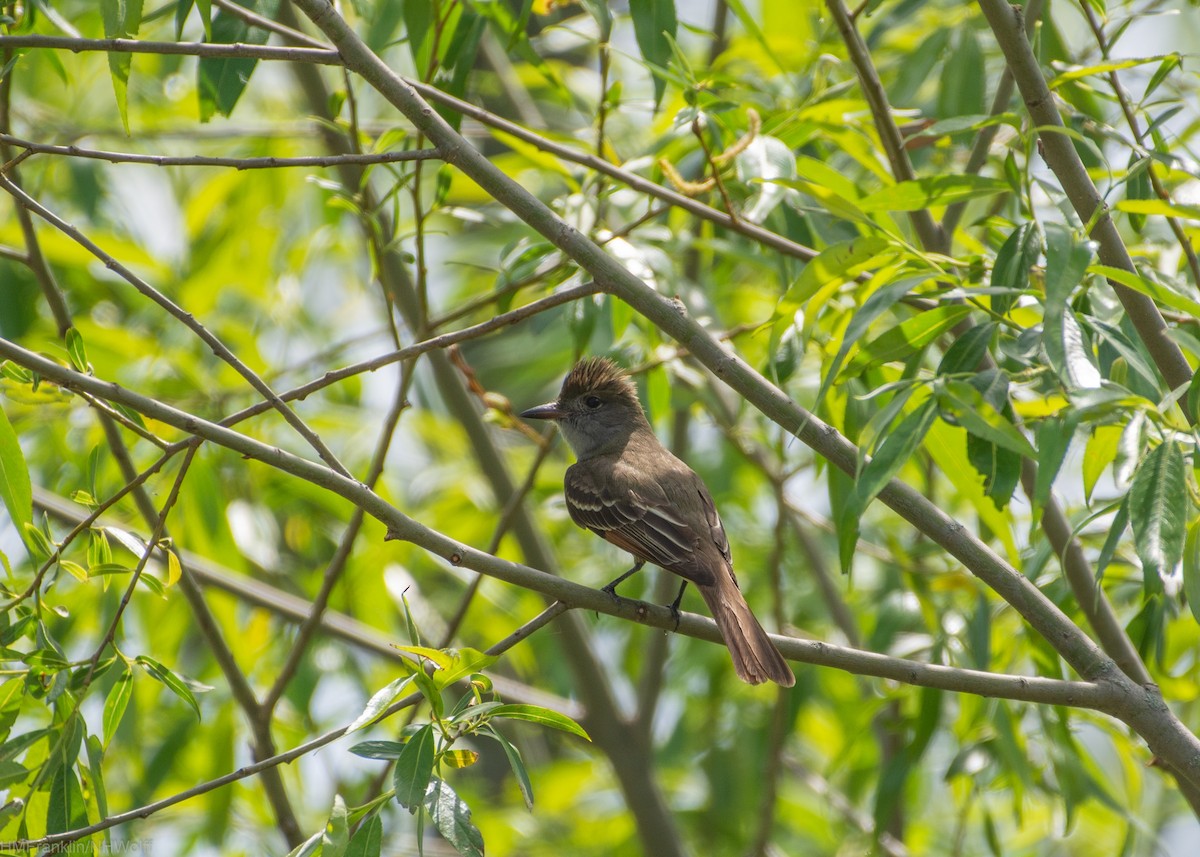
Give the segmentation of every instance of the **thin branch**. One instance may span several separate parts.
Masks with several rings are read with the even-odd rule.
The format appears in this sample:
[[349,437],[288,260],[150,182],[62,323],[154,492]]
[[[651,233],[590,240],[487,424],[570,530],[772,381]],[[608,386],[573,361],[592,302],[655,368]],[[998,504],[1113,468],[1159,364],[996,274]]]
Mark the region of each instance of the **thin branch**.
[[[871,110],[873,121],[897,182],[912,181],[916,176],[901,134],[869,50],[858,31],[849,10],[841,0],[825,0],[858,75],[861,90]],[[931,251],[944,252],[945,237],[927,208],[910,212],[910,220],[923,245]]]
[[90,684],[101,657],[108,646],[114,642],[123,615],[130,601],[145,568],[163,536],[168,515],[176,503],[181,489],[196,452],[196,447],[190,447],[182,462],[178,472],[141,556],[131,575],[130,580],[114,614],[104,637],[91,658],[88,670],[83,682],[84,689]]
[[270,46],[236,43],[231,44],[157,41],[130,39],[96,39],[35,35],[1,35],[0,47],[9,49],[32,48],[68,50],[74,53],[87,52],[104,52],[192,56],[214,58],[245,58],[272,61],[282,61],[329,65],[342,65],[338,51],[327,49]]
[[350,154],[331,156],[275,157],[258,157],[236,158],[231,157],[150,155],[83,148],[75,145],[59,145],[38,143],[8,134],[0,134],[0,142],[37,154],[46,154],[106,161],[112,163],[146,164],[160,167],[175,166],[212,166],[246,170],[297,167],[332,167],[344,164],[367,165],[422,160],[435,160],[440,156],[436,149],[422,149],[363,154]]
[[212,0],[212,3],[233,16],[241,19],[247,23],[264,31],[277,35],[290,44],[322,50],[330,50],[329,45],[297,29],[292,28],[272,19],[262,16],[231,0]]
[[[348,733],[348,725],[327,732],[320,736],[282,753],[274,754],[222,776],[202,783],[158,801],[101,820],[85,827],[52,834],[36,839],[24,839],[0,843],[0,851],[22,851],[74,842],[128,822],[147,818],[165,809],[254,775],[275,770],[280,765],[287,764],[335,741]],[[555,603],[487,650],[488,654],[501,654],[566,611],[566,605]],[[424,700],[422,693],[414,693],[392,704],[377,719],[381,721]]]
[[[1127,124],[1138,146],[1144,151],[1150,150],[1130,98],[1121,82],[1119,73],[1115,69],[1108,72],[1107,76]],[[1165,219],[1187,260],[1195,284],[1200,286],[1200,261],[1179,218],[1168,214]],[[1110,46],[1102,25],[1094,10],[1088,2],[1080,2],[1080,6],[1096,39],[1102,57],[1107,61],[1110,56]],[[1170,203],[1171,199],[1157,172],[1155,161],[1151,158],[1147,164],[1147,174],[1156,196]]]
[[[177,546],[175,552],[182,566],[202,585],[221,590],[252,606],[262,608],[289,622],[302,623],[311,613],[311,602],[258,580],[234,571]],[[394,662],[402,661],[407,657],[394,647],[395,638],[345,614],[327,609],[320,616],[320,632],[348,643],[366,652]],[[496,675],[491,677],[497,690],[504,697],[547,707],[577,719],[584,717],[584,711],[576,702],[502,675]],[[79,524],[86,519],[76,504],[38,486],[33,486],[34,505],[55,517],[72,524]],[[129,528],[125,522],[101,520],[101,526],[115,525]]]
[[36,201],[6,177],[0,176],[0,187],[8,192],[19,203],[18,207],[27,209],[41,217],[91,253],[143,295],[165,310],[195,334],[221,359],[233,368],[278,411],[293,429],[316,450],[319,456],[334,469],[346,476],[348,472],[332,452],[292,409],[288,407],[262,379],[242,361],[219,339],[189,313],[135,274],[78,230]]
[[[324,488],[355,504],[388,527],[389,537],[410,542],[458,567],[466,567],[565,603],[569,607],[598,612],[662,629],[674,629],[676,620],[668,608],[621,598],[471,548],[425,526],[400,512],[359,482],[340,475],[319,464],[284,451],[93,376],[84,375],[0,338],[0,355],[41,374],[46,380],[68,389],[80,389],[121,404],[148,416]],[[917,685],[1032,702],[1067,705],[1109,711],[1123,701],[1122,688],[1110,680],[1076,681],[1005,675],[915,662],[821,642],[771,635],[784,655],[794,660]],[[684,612],[677,632],[719,644],[722,639],[715,623],[709,618]]]
[[[742,235],[766,247],[799,259],[809,260],[817,256],[817,251],[747,221],[733,218],[721,211],[586,152],[547,139],[519,125],[419,81],[405,81],[424,97],[489,127],[531,144],[542,151],[615,179],[636,191],[647,194]],[[139,41],[135,40],[76,39],[38,36],[0,36],[0,46],[66,49],[74,52],[93,51],[176,54],[206,57],[242,57],[330,65],[342,65],[340,55],[334,51],[237,44],[233,45]]]
[[[335,586],[341,578],[364,520],[363,509],[356,507],[324,574],[321,587],[312,604],[309,615],[301,625],[284,664],[280,667],[274,682],[262,701],[260,718],[268,721],[296,671],[307,653],[310,642],[321,624],[321,619]],[[387,454],[402,412],[408,406],[407,395],[413,376],[412,369],[406,366],[391,407],[384,420],[364,484],[373,490],[383,472]]]
[[[1089,175],[1070,137],[1066,134],[1056,101],[1048,86],[1023,28],[1020,8],[1011,6],[1004,0],[979,0],[979,4],[1011,69],[1031,118],[1037,129],[1044,159],[1057,178],[1080,220],[1090,227],[1089,235],[1097,242],[1099,259],[1103,264],[1136,274],[1136,268],[1103,199]],[[1167,384],[1173,390],[1191,382],[1192,371],[1153,300],[1110,279],[1110,284]]]
[[[740,359],[726,350],[672,300],[652,290],[567,223],[470,145],[405,82],[372,52],[326,0],[293,0],[338,48],[348,67],[359,73],[444,152],[447,161],[590,272],[601,286],[621,298],[663,332],[689,349],[701,362],[760,411],[844,471],[855,472],[859,451],[833,428],[799,406]],[[907,485],[892,480],[878,497],[983,580],[1008,602],[1084,677],[1102,680],[1119,694],[1121,717],[1147,741],[1153,751],[1200,785],[1200,741],[1177,720],[1155,688],[1141,688],[1129,679],[1041,591],[960,524]]]

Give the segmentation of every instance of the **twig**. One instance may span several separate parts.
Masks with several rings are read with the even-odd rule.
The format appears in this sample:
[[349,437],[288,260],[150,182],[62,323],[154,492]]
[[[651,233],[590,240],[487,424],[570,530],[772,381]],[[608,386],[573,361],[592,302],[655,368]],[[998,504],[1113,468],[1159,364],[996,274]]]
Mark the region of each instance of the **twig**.
[[[850,12],[841,0],[825,0],[858,75],[861,90],[871,109],[872,117],[882,145],[891,165],[893,175],[897,182],[913,181],[916,177],[899,129],[894,119],[888,99],[868,48],[856,28]],[[924,246],[931,251],[944,252],[944,237],[927,208],[910,212],[910,220]]]
[[[1070,137],[1065,134],[1063,121],[1024,31],[1019,7],[1012,7],[1004,0],[979,0],[979,4],[1004,54],[1038,134],[1044,159],[1057,178],[1080,220],[1090,226],[1090,236],[1097,242],[1100,261],[1106,265],[1136,274],[1134,264],[1103,199],[1091,179]],[[1172,390],[1191,382],[1192,371],[1180,348],[1170,336],[1169,330],[1153,299],[1113,281],[1109,282],[1159,370]]]
[[[845,472],[854,472],[859,451],[833,428],[796,404],[735,355],[728,352],[674,302],[652,290],[498,168],[457,134],[419,95],[368,48],[326,0],[293,0],[334,43],[348,66],[361,75],[444,152],[447,161],[464,172],[486,192],[577,261],[604,288],[621,298],[668,336],[679,340],[708,368],[763,413]],[[1166,759],[1191,781],[1200,784],[1200,741],[1178,721],[1154,688],[1139,687],[1129,679],[1043,593],[960,524],[905,484],[893,479],[878,497],[967,567],[1012,605],[1082,676],[1101,680],[1120,697],[1118,716],[1137,731],[1157,755]]]
[[[612,178],[637,191],[652,196],[751,239],[764,246],[793,257],[808,260],[816,257],[817,251],[749,222],[732,218],[725,213],[588,153],[547,139],[519,125],[421,82],[408,80],[407,84],[428,99],[494,129],[533,145],[538,149]],[[112,40],[33,36],[0,36],[0,46],[66,49],[74,52],[87,51],[154,53],[208,57],[238,57],[341,66],[341,56],[335,51],[238,44],[231,45],[142,41],[121,39]]]
[[[1146,140],[1128,94],[1121,82],[1118,71],[1112,69],[1107,75],[1128,126],[1138,146],[1143,150],[1147,150]],[[1195,284],[1200,286],[1200,261],[1179,218],[1167,214],[1165,218],[1187,261]],[[1080,6],[1097,41],[1102,57],[1107,60],[1110,55],[1110,46],[1102,25],[1092,7],[1085,1]],[[1169,203],[1171,199],[1156,170],[1154,160],[1150,159],[1147,164],[1147,174],[1156,195]]]
[[[426,527],[397,510],[359,482],[340,476],[326,467],[97,378],[81,374],[0,338],[0,355],[41,374],[47,380],[69,389],[82,389],[125,406],[329,490],[360,507],[389,527],[389,537],[413,543],[457,566],[469,568],[561,601],[573,608],[594,611],[664,629],[674,629],[676,620],[668,608],[611,596],[558,577],[475,550]],[[1005,675],[916,662],[814,641],[771,635],[785,656],[797,661],[818,664],[907,683],[990,696],[1111,711],[1125,700],[1120,688],[1105,677],[1099,681],[1074,681]],[[718,644],[722,638],[713,620],[685,612],[679,624],[678,632]]]
[[376,153],[326,156],[278,157],[252,157],[244,158],[201,156],[172,156],[129,153],[92,149],[71,145],[42,144],[8,134],[0,134],[0,142],[20,148],[34,154],[47,154],[107,161],[111,163],[145,164],[162,167],[175,166],[215,166],[244,170],[298,167],[331,167],[345,164],[366,165],[437,159],[439,155],[436,149],[422,149]]
[[348,472],[332,452],[295,412],[288,407],[263,380],[190,313],[184,310],[97,245],[77,229],[40,204],[7,178],[0,176],[0,187],[7,191],[24,208],[37,214],[64,234],[86,249],[144,296],[153,301],[195,334],[221,359],[233,368],[280,413],[288,424],[317,451],[318,455],[335,470],[346,476]]
[[196,446],[188,449],[150,536],[139,560],[132,572],[130,580],[114,614],[104,637],[91,658],[88,670],[83,682],[84,689],[89,686],[101,657],[108,646],[113,643],[123,615],[144,570],[155,550],[159,546],[165,529],[167,517],[178,499],[179,493],[195,455]]
[[[329,731],[314,739],[282,753],[274,754],[222,776],[199,784],[191,788],[155,802],[104,819],[86,827],[48,835],[37,839],[24,839],[0,843],[0,851],[25,851],[43,847],[70,843],[125,823],[146,818],[170,807],[254,775],[273,770],[281,765],[289,763],[333,742],[345,735],[349,725]],[[567,610],[566,605],[555,603],[487,650],[488,654],[501,654]],[[390,705],[377,719],[383,720],[424,700],[423,694],[414,693]]]

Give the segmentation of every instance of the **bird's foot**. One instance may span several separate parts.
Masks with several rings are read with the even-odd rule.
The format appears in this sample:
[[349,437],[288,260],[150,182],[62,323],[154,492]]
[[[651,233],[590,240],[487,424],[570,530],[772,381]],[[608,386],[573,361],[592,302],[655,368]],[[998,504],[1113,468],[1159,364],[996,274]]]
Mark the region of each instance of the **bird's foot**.
[[677,632],[681,621],[681,613],[679,606],[682,600],[688,581],[684,580],[673,602],[666,606],[670,611],[675,622],[673,631]]

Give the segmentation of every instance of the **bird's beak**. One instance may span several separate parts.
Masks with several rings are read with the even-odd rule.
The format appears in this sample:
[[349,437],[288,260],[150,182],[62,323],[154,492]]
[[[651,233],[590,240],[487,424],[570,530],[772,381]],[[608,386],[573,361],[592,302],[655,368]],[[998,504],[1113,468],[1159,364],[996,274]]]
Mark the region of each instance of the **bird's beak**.
[[541,419],[556,420],[565,416],[566,412],[562,410],[558,402],[554,401],[540,405],[522,412],[520,416],[526,419]]

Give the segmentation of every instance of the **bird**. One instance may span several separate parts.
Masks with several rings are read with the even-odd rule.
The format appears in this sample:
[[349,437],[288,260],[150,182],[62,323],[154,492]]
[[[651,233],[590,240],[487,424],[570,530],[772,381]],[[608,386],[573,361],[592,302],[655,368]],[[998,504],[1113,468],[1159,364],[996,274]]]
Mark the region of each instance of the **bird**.
[[617,598],[615,587],[649,562],[683,578],[678,595],[670,608],[678,620],[678,607],[688,583],[694,584],[707,604],[729,650],[738,677],[751,685],[772,681],[783,687],[793,687],[796,677],[747,604],[734,575],[730,545],[713,500],[702,478],[660,443],[648,421],[632,381],[618,365],[604,357],[588,357],[576,363],[568,373],[555,400],[521,412],[521,418],[554,420],[577,459],[564,474],[564,492],[567,509],[574,522],[634,556],[635,565],[602,589]]

